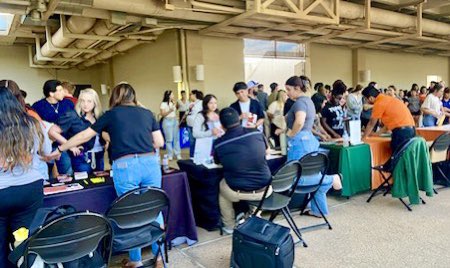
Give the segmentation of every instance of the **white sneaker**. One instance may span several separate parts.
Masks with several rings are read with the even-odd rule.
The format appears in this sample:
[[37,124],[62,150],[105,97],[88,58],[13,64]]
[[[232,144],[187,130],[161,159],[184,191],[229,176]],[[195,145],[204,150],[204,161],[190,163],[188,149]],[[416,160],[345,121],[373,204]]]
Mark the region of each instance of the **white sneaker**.
[[171,157],[170,155],[168,158],[169,161],[172,161],[173,159],[172,155]]
[[222,227],[223,234],[224,233],[227,235],[232,235],[234,231],[233,229],[225,227]]
[[183,159],[181,155],[177,155],[176,158],[178,160],[182,160]]

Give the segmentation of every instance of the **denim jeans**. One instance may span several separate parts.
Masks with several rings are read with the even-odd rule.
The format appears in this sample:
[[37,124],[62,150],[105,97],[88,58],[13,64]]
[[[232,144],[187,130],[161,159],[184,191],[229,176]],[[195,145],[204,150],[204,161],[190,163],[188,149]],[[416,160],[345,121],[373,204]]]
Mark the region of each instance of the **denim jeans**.
[[99,152],[95,153],[95,169],[92,168],[92,153],[88,152],[84,152],[78,156],[73,156],[71,153],[71,161],[74,172],[86,172],[90,174],[93,171],[103,171],[104,169],[104,151]]
[[423,115],[423,123],[424,127],[429,127],[436,126],[437,124],[437,118],[433,117],[435,116],[429,115]]
[[193,136],[193,128],[191,127],[187,127],[189,134],[189,142],[190,148],[189,153],[191,158],[194,157],[195,146],[195,142],[196,140]]
[[[161,188],[161,181],[162,179],[161,168],[159,164],[159,158],[157,155],[145,156],[136,155],[132,157],[115,160],[112,167],[114,184],[117,195],[120,196],[131,190],[141,187],[149,186],[159,188]],[[142,260],[141,248],[137,248],[130,251],[129,252],[130,261],[137,262]],[[155,256],[159,247],[155,242],[152,246],[152,251]],[[165,224],[161,213],[156,220],[160,225]]]
[[305,155],[311,152],[318,151],[320,143],[314,136],[311,131],[300,131],[293,137],[287,137],[287,161],[298,160]]
[[[309,131],[301,131],[293,137],[288,137],[288,144],[287,161],[299,160],[307,154],[315,151],[319,151],[320,144],[316,137]],[[311,210],[315,215],[320,215],[318,208],[319,206],[324,215],[328,215],[328,210],[327,203],[326,194],[332,185],[333,179],[333,175],[326,175],[323,181],[321,186],[316,193],[314,198],[316,202],[312,201],[311,204]],[[319,183],[322,175],[320,174],[315,174],[317,175],[303,176],[298,185],[304,185],[302,186],[313,185]]]
[[[325,175],[321,185],[318,190],[314,196],[314,200],[312,200],[310,204],[312,213],[316,215],[320,215],[319,208],[324,215],[328,215],[329,211],[328,212],[327,199],[326,194],[332,186],[334,175]],[[300,186],[305,186],[314,185],[318,184],[321,178],[322,174],[318,174],[315,175],[302,176],[298,184]]]
[[178,122],[179,121],[175,118],[164,118],[162,128],[163,126],[164,137],[165,135],[166,148],[169,157],[178,156],[181,154]]

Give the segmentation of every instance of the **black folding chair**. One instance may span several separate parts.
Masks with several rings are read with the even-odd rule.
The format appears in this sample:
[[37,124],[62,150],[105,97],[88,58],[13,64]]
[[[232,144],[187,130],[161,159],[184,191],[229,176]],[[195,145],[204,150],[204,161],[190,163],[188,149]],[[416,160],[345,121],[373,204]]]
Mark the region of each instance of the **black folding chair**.
[[[106,213],[106,217],[111,221],[114,233],[113,248],[113,255],[125,251],[129,251],[135,248],[141,248],[146,247],[156,242],[159,247],[155,258],[156,260],[160,253],[165,267],[168,260],[168,247],[166,237],[166,226],[162,227],[156,220],[160,213],[165,212],[164,222],[167,224],[170,207],[170,202],[165,192],[161,189],[150,187],[142,187],[130,191],[115,200]],[[164,255],[161,249],[164,244]]]
[[433,143],[430,148],[430,159],[433,166],[439,173],[443,180],[444,186],[439,189],[445,188],[450,186],[450,180],[449,175],[444,172],[442,168],[443,165],[449,165],[449,161],[448,157],[450,145],[450,131],[439,136]]
[[[281,210],[291,228],[300,240],[295,243],[302,243],[305,248],[307,245],[302,238],[301,234],[293,219],[288,207],[289,204],[294,193],[295,185],[296,186],[301,175],[301,168],[298,161],[292,161],[285,164],[281,167],[272,175],[271,184],[266,189],[262,199],[258,202],[248,202],[253,206],[257,207],[253,215],[256,216],[261,211],[271,211],[272,213],[269,220],[273,221]],[[267,197],[269,188],[272,187],[273,193]]]
[[108,220],[103,216],[95,213],[85,212],[78,212],[69,214],[56,219],[46,224],[28,239],[28,244],[24,252],[24,259],[23,266],[28,268],[29,254],[37,254],[46,264],[53,264],[71,262],[82,258],[94,252],[99,248],[101,249],[102,264],[96,265],[93,264],[89,267],[107,267],[110,261],[112,245],[112,228]]
[[[391,191],[392,185],[388,182],[391,180],[396,166],[406,150],[415,140],[417,138],[413,138],[405,142],[394,151],[392,155],[388,161],[383,165],[372,167],[372,169],[376,170],[382,175],[383,181],[372,193],[367,201],[369,203],[373,197],[377,194],[377,192],[384,188],[385,188],[383,195],[384,197]],[[412,211],[411,207],[407,204],[405,202],[402,198],[399,198],[402,204],[410,211]],[[424,200],[420,197],[422,204],[426,204]],[[390,176],[386,177],[385,173],[386,175],[387,172]]]
[[[313,202],[316,204],[321,215],[325,222],[325,223],[310,226],[301,228],[301,230],[305,230],[312,229],[323,226],[327,226],[330,230],[332,229],[331,225],[316,202],[315,196],[320,187],[321,187],[329,165],[329,161],[327,155],[323,153],[317,152],[312,152],[302,157],[299,161],[302,171],[301,177],[299,181],[300,185],[295,188],[295,193],[307,195],[302,206],[300,215],[303,215],[308,203]],[[321,176],[321,177],[318,183],[313,182],[309,183],[306,181],[313,176]]]

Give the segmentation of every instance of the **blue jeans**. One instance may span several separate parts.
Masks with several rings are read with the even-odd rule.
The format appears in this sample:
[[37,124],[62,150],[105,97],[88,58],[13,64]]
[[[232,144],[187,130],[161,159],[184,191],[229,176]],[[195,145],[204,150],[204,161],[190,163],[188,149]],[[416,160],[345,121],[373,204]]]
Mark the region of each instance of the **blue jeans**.
[[[159,159],[157,155],[151,156],[141,156],[137,155],[134,157],[119,159],[114,161],[112,167],[114,184],[117,195],[120,196],[131,190],[141,187],[149,186],[159,188],[161,188],[161,182],[162,178],[161,169],[159,163]],[[130,261],[135,262],[142,261],[141,248],[137,248],[129,251]],[[152,251],[155,256],[158,251],[158,245],[154,242],[152,245]],[[156,220],[160,225],[165,224],[161,213]]]
[[[71,163],[71,159],[68,153],[69,152],[62,152],[59,160],[56,160],[55,163],[59,174],[73,174],[73,171]],[[54,152],[59,144],[54,143],[53,143],[52,147]],[[50,173],[49,174],[50,177],[53,177],[53,174],[51,168],[49,168]]]
[[91,153],[83,152],[78,156],[73,156],[71,153],[71,161],[74,172],[86,172],[90,174],[94,171],[103,171],[104,169],[104,151],[99,152],[95,153],[95,157],[96,165],[95,169],[92,169],[91,160],[92,162],[92,155]]
[[[307,154],[315,151],[319,151],[320,144],[316,137],[309,131],[301,131],[293,137],[288,137],[287,144],[288,144],[287,161],[299,160]],[[313,201],[311,203],[311,210],[315,215],[320,215],[318,208],[319,206],[324,215],[328,215],[328,208],[327,203],[326,194],[332,185],[333,179],[333,175],[326,175],[323,181],[321,186],[316,193],[314,198],[317,204]],[[322,175],[318,173],[317,175],[303,176],[298,185],[313,185],[319,183],[320,179]]]
[[[310,204],[311,206],[311,211],[316,215],[320,215],[319,208],[324,215],[328,215],[329,212],[327,203],[327,199],[326,194],[332,186],[334,175],[325,175],[321,185],[314,196],[314,200],[312,200]],[[315,175],[302,176],[298,184],[299,186],[303,186],[314,185],[318,184],[321,178],[322,174],[318,174]]]
[[179,121],[175,118],[164,118],[163,123],[163,130],[165,138],[166,145],[166,149],[169,157],[178,156],[181,154],[178,122]]
[[287,161],[298,160],[307,154],[319,150],[320,143],[314,136],[311,131],[300,131],[293,137],[287,137]]
[[195,147],[195,143],[196,139],[193,136],[193,128],[191,127],[187,127],[189,134],[189,140],[190,150],[189,152],[191,159],[194,155]]
[[437,118],[433,117],[435,116],[429,115],[423,115],[423,123],[424,127],[429,127],[436,126],[437,124]]

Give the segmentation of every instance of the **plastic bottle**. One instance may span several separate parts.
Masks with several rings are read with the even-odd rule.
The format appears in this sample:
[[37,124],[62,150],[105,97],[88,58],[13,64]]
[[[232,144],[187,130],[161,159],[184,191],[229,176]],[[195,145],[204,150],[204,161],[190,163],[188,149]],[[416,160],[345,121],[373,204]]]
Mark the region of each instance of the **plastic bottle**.
[[166,171],[170,170],[169,169],[169,159],[167,154],[165,154],[162,161],[163,170]]
[[344,128],[344,132],[342,137],[343,139],[343,145],[344,147],[348,147],[349,145],[349,136],[346,130]]

